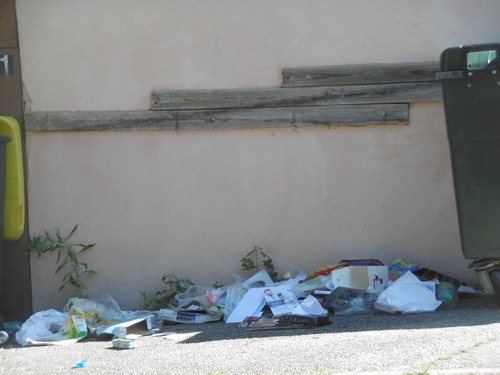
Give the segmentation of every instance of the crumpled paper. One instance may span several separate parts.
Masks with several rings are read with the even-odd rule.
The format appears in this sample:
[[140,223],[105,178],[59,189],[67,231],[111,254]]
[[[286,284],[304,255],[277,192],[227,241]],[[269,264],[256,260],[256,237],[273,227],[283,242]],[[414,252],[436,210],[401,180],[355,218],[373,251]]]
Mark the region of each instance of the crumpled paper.
[[300,315],[304,316],[317,315],[326,315],[327,312],[316,298],[310,295],[304,299],[292,312],[293,315]]
[[408,271],[385,290],[380,295],[375,304],[375,308],[390,313],[400,313],[405,314],[414,313],[431,312],[436,310],[440,306],[441,302],[437,300],[435,296],[412,272]]

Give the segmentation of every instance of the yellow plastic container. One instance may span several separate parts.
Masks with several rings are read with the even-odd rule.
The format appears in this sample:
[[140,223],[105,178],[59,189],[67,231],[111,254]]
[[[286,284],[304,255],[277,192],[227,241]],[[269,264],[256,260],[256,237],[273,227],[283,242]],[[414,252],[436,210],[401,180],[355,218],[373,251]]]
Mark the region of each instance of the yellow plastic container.
[[6,135],[11,138],[11,142],[7,143],[6,152],[6,186],[4,212],[4,239],[12,241],[19,239],[23,235],[25,224],[25,202],[24,179],[23,157],[21,131],[19,123],[13,117],[5,116],[0,116],[0,135]]

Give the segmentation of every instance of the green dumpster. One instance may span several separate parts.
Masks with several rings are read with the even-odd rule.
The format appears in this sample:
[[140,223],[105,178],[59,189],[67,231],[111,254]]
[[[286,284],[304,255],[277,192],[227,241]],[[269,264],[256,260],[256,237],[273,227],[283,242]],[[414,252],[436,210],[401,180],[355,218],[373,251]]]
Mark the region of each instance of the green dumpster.
[[8,136],[0,135],[0,221],[1,225],[0,226],[0,295],[4,294],[3,293],[3,287],[4,251],[4,203],[6,188],[6,155],[7,143],[11,141],[11,138]]
[[436,74],[442,85],[445,114],[451,161],[462,248],[465,258],[480,260],[500,258],[500,47],[500,43],[491,43],[454,47],[443,51],[440,58],[440,71]]

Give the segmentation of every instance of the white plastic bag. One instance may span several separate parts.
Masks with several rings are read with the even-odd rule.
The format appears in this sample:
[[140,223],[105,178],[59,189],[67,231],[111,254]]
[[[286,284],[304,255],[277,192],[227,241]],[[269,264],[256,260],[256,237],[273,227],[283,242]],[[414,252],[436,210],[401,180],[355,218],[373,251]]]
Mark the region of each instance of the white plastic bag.
[[434,311],[442,303],[437,300],[434,294],[412,273],[408,271],[382,292],[375,303],[375,308],[384,311],[391,313],[395,313],[399,312],[404,314],[413,313],[430,312]]
[[68,317],[66,314],[50,308],[49,310],[41,311],[33,315],[22,325],[20,330],[16,334],[16,339],[19,344],[23,346],[28,345],[32,343],[27,339],[36,340],[43,339],[50,336],[59,331],[66,321]]

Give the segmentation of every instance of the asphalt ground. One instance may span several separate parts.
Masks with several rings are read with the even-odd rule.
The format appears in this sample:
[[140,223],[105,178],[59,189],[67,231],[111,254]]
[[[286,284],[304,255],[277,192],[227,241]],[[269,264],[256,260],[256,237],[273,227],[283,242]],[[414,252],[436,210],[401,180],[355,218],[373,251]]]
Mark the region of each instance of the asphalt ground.
[[[0,374],[247,374],[340,374],[344,373],[391,374],[500,374],[500,312],[499,297],[491,298],[482,297],[460,300],[456,308],[428,313],[401,315],[385,313],[349,316],[331,316],[332,325],[303,329],[248,331],[235,324],[217,323],[164,325],[161,333],[140,337],[135,349],[114,349],[110,341],[99,341],[88,339],[66,346],[35,346],[23,347],[11,342],[0,347]],[[85,368],[75,368],[76,362],[88,360],[89,366]]]

